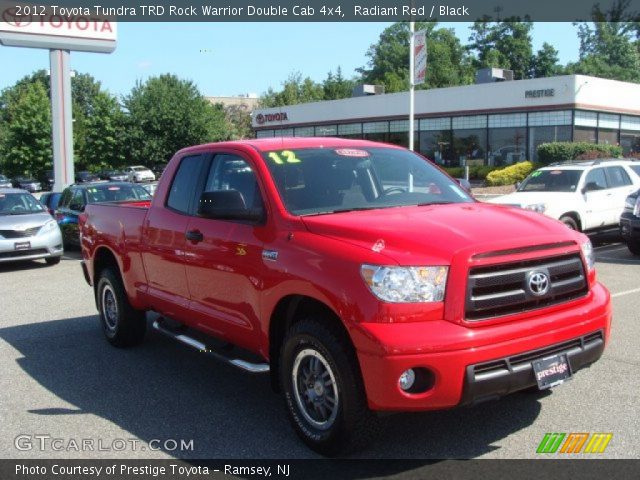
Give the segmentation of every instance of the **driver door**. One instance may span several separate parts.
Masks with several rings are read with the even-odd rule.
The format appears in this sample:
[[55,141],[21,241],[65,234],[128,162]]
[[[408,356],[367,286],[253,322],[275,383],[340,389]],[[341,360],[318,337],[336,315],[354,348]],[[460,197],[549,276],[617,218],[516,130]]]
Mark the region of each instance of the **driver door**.
[[608,224],[610,205],[612,201],[612,193],[609,186],[604,168],[594,168],[588,172],[585,178],[581,193],[585,206],[585,216],[583,220],[583,230],[602,227]]

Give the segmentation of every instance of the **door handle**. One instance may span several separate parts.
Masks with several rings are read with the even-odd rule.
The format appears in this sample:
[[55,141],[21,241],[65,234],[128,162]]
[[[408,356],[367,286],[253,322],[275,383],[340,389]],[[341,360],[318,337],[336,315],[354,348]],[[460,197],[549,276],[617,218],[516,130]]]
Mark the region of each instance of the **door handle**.
[[204,240],[204,236],[203,235],[200,231],[196,230],[191,230],[193,231],[187,231],[185,235],[186,239],[192,242],[196,243],[200,242]]

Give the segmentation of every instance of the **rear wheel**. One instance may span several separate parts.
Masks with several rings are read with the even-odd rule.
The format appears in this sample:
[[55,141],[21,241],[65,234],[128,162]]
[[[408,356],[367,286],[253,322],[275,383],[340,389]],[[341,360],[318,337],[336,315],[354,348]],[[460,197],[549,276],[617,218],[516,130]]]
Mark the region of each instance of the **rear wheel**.
[[627,240],[627,246],[630,252],[634,255],[640,255],[640,240],[636,240],[631,239]]
[[138,345],[143,341],[146,330],[146,321],[145,312],[133,308],[130,304],[119,274],[111,267],[106,267],[100,274],[97,285],[97,303],[104,334],[109,342],[116,347],[128,347]]
[[578,231],[579,230],[578,225],[575,219],[569,216],[561,216],[560,221],[564,223],[570,229]]
[[357,360],[350,344],[336,328],[332,328],[329,320],[322,317],[311,317],[294,324],[285,339],[280,357],[280,381],[290,419],[295,431],[310,448],[322,454],[332,456],[360,449],[365,446],[377,432],[378,420],[368,408]]

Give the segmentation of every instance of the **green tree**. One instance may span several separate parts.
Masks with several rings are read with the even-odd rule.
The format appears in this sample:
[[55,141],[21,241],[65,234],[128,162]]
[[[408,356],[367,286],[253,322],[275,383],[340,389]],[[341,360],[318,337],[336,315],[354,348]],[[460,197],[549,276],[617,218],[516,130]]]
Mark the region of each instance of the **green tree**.
[[126,129],[127,133],[125,154],[130,162],[145,164],[168,161],[176,151],[190,145],[227,139],[229,135],[224,111],[219,105],[215,106],[206,101],[193,83],[170,74],[165,74],[158,77],[153,77],[144,82],[138,82],[129,95],[123,98],[123,102],[127,115]]
[[265,108],[313,102],[322,100],[324,97],[324,91],[322,85],[316,83],[308,77],[303,78],[301,72],[293,72],[282,85],[282,89],[276,92],[273,88],[269,88],[260,98],[260,106]]
[[[368,58],[368,66],[358,69],[363,81],[370,84],[383,84],[387,92],[406,91],[409,87],[409,26],[407,22],[398,22],[385,29],[381,34],[377,43],[370,46],[366,54]],[[452,30],[448,29],[438,28],[436,22],[416,22],[416,30],[427,30],[427,52],[428,56],[426,82],[417,88],[428,88],[454,86],[472,83],[473,75],[469,56]]]
[[324,100],[333,100],[337,99],[348,98],[352,95],[352,91],[357,81],[343,78],[341,67],[338,67],[335,76],[332,71],[329,71],[325,80],[323,81],[322,86],[324,93]]
[[248,106],[243,104],[236,105],[230,105],[225,107],[221,106],[218,108],[223,108],[228,126],[228,138],[233,140],[240,139],[245,139],[254,137],[251,121],[251,112]]
[[0,154],[4,159],[3,165],[4,173],[11,176],[23,174],[36,175],[52,166],[51,123],[50,101],[46,89],[41,82],[19,82],[19,84],[4,91],[2,95],[1,109],[2,127],[2,142]]
[[531,72],[530,76],[534,78],[548,77],[560,74],[563,68],[558,63],[558,51],[548,43],[544,41],[542,47],[532,59]]
[[126,160],[123,144],[125,129],[125,117],[116,98],[103,91],[98,91],[91,99],[91,110],[85,118],[84,130],[85,134],[77,165],[81,169],[100,170],[98,169],[123,166]]
[[580,56],[578,62],[570,63],[567,67],[567,72],[595,76],[625,81],[640,83],[640,56],[638,36],[638,23],[628,12],[629,0],[622,0],[617,2],[608,10],[603,12],[597,4],[592,11],[593,23],[577,23],[580,42]]
[[[503,21],[493,22],[486,17],[481,20],[475,22],[471,28],[472,33],[469,39],[470,43],[467,48],[475,54],[474,67],[479,68],[485,68],[492,67],[513,70],[515,80],[530,78],[535,70],[536,59],[533,54],[531,32],[534,25],[529,20],[521,21],[516,18],[510,18]],[[539,58],[540,62],[547,62],[553,59],[553,55],[549,56],[552,52],[548,48],[541,53],[547,57]],[[544,71],[548,73],[549,67],[545,65]],[[555,57],[557,63],[557,51]]]

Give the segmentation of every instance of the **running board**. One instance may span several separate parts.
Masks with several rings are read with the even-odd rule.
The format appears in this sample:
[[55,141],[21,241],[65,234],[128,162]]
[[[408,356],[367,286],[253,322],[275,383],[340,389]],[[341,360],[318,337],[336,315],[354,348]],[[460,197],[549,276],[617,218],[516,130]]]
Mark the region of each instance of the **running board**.
[[203,343],[196,339],[181,333],[174,332],[164,327],[160,321],[156,320],[153,323],[153,328],[161,333],[195,349],[207,354],[223,362],[245,371],[252,373],[267,373],[271,370],[267,363],[252,363],[245,360],[227,357],[222,354],[210,349]]

